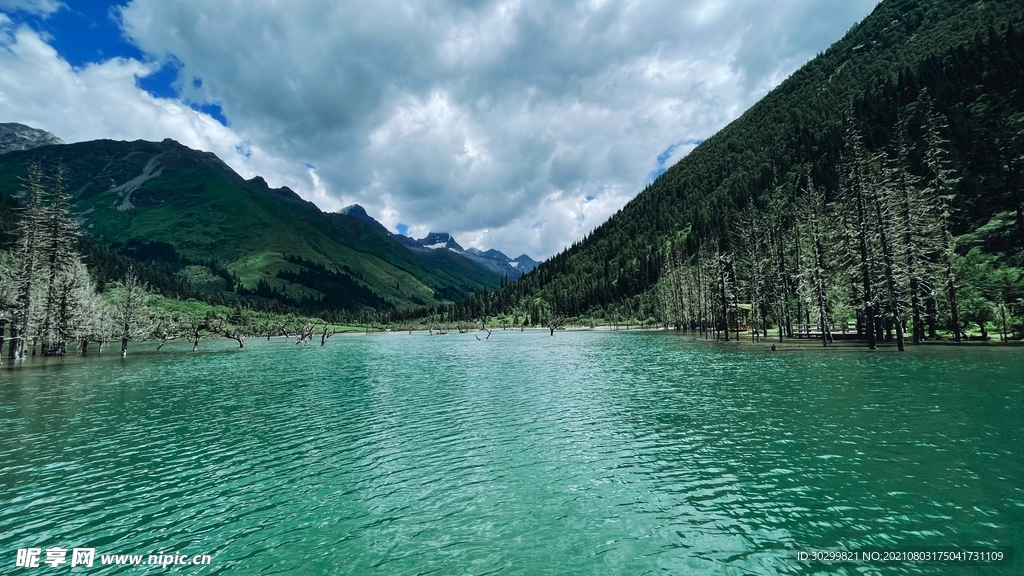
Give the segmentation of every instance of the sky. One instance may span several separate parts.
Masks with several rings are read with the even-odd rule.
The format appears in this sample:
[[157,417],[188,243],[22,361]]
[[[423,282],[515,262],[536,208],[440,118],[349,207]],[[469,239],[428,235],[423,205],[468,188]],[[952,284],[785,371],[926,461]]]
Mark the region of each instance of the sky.
[[69,143],[104,138],[123,140],[172,138],[193,148],[214,152],[245,178],[262,175],[272,187],[287,186],[328,212],[357,202],[388,228],[420,239],[430,231],[450,232],[462,245],[546,258],[582,238],[622,207],[658,175],[743,112],[803,64],[837,40],[874,8],[878,0],[600,0],[552,2],[548,0],[424,0],[420,1],[204,0],[0,0],[0,122],[17,122],[48,130]]

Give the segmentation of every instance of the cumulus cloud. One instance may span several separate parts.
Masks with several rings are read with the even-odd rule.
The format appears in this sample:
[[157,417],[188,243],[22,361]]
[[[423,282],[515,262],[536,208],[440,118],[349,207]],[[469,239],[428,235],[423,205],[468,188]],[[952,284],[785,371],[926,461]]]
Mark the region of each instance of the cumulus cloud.
[[[452,232],[461,243],[544,257],[556,252],[604,221],[638,192],[649,178],[733,119],[796,68],[840,36],[875,5],[876,0],[837,3],[826,0],[727,0],[553,3],[540,0],[448,0],[348,2],[254,0],[243,5],[236,2],[134,0],[118,12],[123,32],[153,61],[111,60],[78,70],[60,69],[58,58],[44,57],[50,76],[33,80],[29,67],[18,70],[17,80],[39,88],[52,82],[64,96],[57,104],[75,108],[73,100],[83,94],[101,110],[104,85],[133,112],[126,120],[101,114],[105,138],[128,132],[155,139],[169,136],[222,155],[233,167],[263,173],[272,185],[288,185],[328,210],[355,200],[392,229],[403,222],[415,236],[431,230]],[[172,59],[179,64],[181,99],[157,100],[134,87],[132,77]],[[230,122],[229,129],[190,109],[181,102],[219,103]],[[22,29],[4,46],[45,51],[45,42]],[[61,138],[97,137],[99,129],[54,129]],[[25,58],[8,49],[0,66],[5,71]],[[43,100],[32,118],[43,119],[50,102]],[[63,127],[62,119],[42,126]]]
[[190,147],[214,152],[245,177],[273,173],[280,184],[315,191],[315,181],[298,166],[281,157],[268,154],[244,134],[227,128],[209,116],[194,110],[177,99],[157,98],[138,88],[136,80],[157,71],[159,64],[142,62],[132,59],[116,58],[78,68],[72,67],[35,31],[28,27],[15,25],[8,17],[0,14],[0,117],[50,131],[67,142],[101,139],[130,140],[143,139],[156,141],[172,138]]

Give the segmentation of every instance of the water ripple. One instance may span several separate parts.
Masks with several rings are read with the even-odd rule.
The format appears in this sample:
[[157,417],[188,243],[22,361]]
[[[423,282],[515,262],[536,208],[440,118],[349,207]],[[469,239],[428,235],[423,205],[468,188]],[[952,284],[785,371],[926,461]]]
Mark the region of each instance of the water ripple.
[[[752,346],[723,346],[662,333],[495,333],[485,343],[466,336],[389,335],[334,338],[324,347],[256,341],[240,352],[226,343],[209,343],[197,354],[180,349],[119,359],[69,359],[0,370],[0,542],[7,560],[22,546],[96,547],[101,554],[209,553],[214,563],[194,573],[523,574],[770,574],[802,572],[785,558],[787,548],[880,545],[1022,545],[1024,457],[1018,443],[1024,424],[1020,359],[1008,350],[914,350],[905,355],[806,352],[772,354]],[[893,567],[891,573],[942,573],[942,569]],[[986,574],[1010,573],[1004,568],[986,568]],[[15,569],[4,559],[0,574]]]

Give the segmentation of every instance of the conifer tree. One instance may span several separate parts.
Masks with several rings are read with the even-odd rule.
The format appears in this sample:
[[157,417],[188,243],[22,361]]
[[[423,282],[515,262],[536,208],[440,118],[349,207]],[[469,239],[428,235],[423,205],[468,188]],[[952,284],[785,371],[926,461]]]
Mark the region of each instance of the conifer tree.
[[956,239],[953,235],[950,223],[952,210],[951,205],[954,195],[954,188],[958,180],[949,164],[945,150],[945,141],[940,132],[942,125],[941,120],[934,114],[927,114],[925,137],[926,147],[925,164],[931,173],[931,179],[926,189],[930,200],[940,207],[938,222],[944,242],[941,255],[944,272],[944,281],[950,317],[950,327],[953,333],[954,341],[960,342],[962,338],[957,293],[957,279],[955,275],[956,255]]
[[862,321],[867,335],[869,349],[876,349],[875,306],[872,289],[872,273],[875,266],[875,258],[869,238],[871,232],[870,228],[868,198],[865,189],[865,172],[868,154],[863,145],[860,135],[851,123],[847,130],[846,182],[844,187],[847,209],[852,208],[852,218],[848,219],[856,242],[856,265],[860,279]]
[[20,360],[26,358],[30,333],[33,329],[32,300],[40,259],[42,236],[46,222],[46,217],[43,202],[44,191],[42,183],[42,173],[39,165],[31,165],[28,170],[23,186],[26,194],[27,205],[19,226],[19,238],[14,253],[14,272],[12,282],[15,292],[13,312],[13,322],[9,355],[13,359]]
[[77,246],[79,232],[77,224],[69,214],[68,197],[63,188],[63,175],[59,172],[51,192],[51,202],[44,213],[44,227],[40,242],[41,306],[42,317],[39,324],[39,336],[42,342],[42,355],[64,355],[70,336],[72,317],[79,305],[76,299],[80,293],[74,289],[81,278],[75,276],[75,265],[80,262]]
[[121,342],[121,357],[127,356],[129,342],[139,336],[144,335],[149,327],[150,322],[149,311],[146,305],[148,298],[146,286],[139,279],[137,274],[130,268],[123,278],[122,285],[115,292],[113,299],[113,313],[117,334]]
[[803,297],[808,306],[808,310],[815,310],[823,346],[826,346],[831,338],[830,327],[831,323],[829,298],[827,285],[828,279],[826,247],[824,235],[827,228],[827,217],[824,199],[820,189],[815,187],[808,170],[805,192],[802,199],[806,232],[803,236],[807,245],[804,251],[804,272],[800,275],[806,279],[800,284],[804,289]]
[[4,336],[9,325],[13,335],[14,328],[13,317],[15,296],[14,277],[14,268],[9,256],[5,251],[0,251],[0,363],[2,363],[5,340],[9,342],[9,346],[13,349],[15,345],[15,339]]

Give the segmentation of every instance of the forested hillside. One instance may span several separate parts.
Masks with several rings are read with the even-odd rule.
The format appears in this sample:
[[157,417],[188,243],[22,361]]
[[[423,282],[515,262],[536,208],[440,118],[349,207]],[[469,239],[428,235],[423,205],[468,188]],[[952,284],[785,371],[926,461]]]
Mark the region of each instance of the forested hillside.
[[983,329],[1002,311],[1004,323],[1018,323],[1022,283],[1024,131],[1024,9],[1019,3],[921,0],[886,0],[842,39],[791,76],[738,119],[707,140],[650,185],[605,224],[522,279],[486,297],[475,296],[451,309],[455,317],[476,317],[484,311],[530,316],[553,324],[570,317],[622,315],[691,327],[722,330],[742,319],[764,333],[768,326],[827,333],[829,325],[856,317],[858,331],[888,337],[897,322],[920,316],[910,329],[919,337],[948,329],[955,338],[973,322]]
[[47,188],[59,186],[69,192],[70,211],[82,227],[81,251],[101,291],[106,281],[120,279],[130,264],[150,287],[171,298],[197,297],[220,303],[243,299],[315,311],[340,311],[350,315],[458,300],[473,292],[499,286],[499,275],[455,254],[417,254],[403,246],[385,232],[354,216],[325,213],[287,188],[271,189],[262,178],[243,179],[213,154],[190,149],[172,140],[123,142],[100,140],[63,145],[50,145],[0,154],[0,251],[13,247],[28,169],[37,165]]

